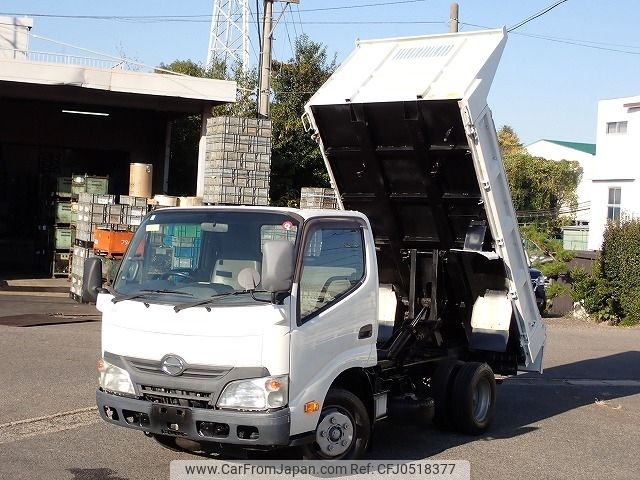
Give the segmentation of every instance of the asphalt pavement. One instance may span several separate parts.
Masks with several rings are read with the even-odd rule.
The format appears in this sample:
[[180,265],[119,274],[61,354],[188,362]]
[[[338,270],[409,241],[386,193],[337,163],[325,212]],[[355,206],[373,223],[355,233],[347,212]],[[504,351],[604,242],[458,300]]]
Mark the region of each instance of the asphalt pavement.
[[[376,427],[373,447],[368,454],[369,459],[465,459],[471,462],[472,478],[492,480],[524,477],[528,479],[636,479],[640,469],[640,329],[608,327],[577,320],[547,319],[549,338],[543,375],[527,374],[508,379],[498,387],[497,415],[491,430],[480,438],[440,432],[429,425],[401,424],[384,421]],[[104,424],[93,407],[97,377],[95,365],[100,353],[100,322],[93,321],[85,323],[62,323],[27,327],[0,325],[0,479],[74,479],[111,480],[168,478],[169,464],[172,459],[194,459],[189,454],[167,451],[138,432]],[[92,306],[76,307],[63,298],[42,296],[19,299],[10,295],[0,295],[0,319],[11,315],[60,313],[66,316],[96,315]]]

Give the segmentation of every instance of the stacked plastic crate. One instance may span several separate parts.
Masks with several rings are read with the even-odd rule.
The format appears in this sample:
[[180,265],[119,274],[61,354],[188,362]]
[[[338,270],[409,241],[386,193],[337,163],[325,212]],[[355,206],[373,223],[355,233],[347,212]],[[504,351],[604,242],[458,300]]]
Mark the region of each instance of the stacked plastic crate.
[[119,204],[115,204],[115,195],[99,195],[84,193],[79,195],[78,210],[78,219],[76,225],[76,238],[73,253],[71,297],[80,301],[85,259],[95,256],[99,256],[103,264],[103,276],[108,282],[112,281],[133,234],[141,223],[148,210],[147,198],[121,195]]
[[123,217],[123,221],[128,230],[135,231],[148,211],[148,199],[145,197],[140,197],[124,195],[120,195],[119,199],[120,201],[120,205],[124,207]]
[[[67,177],[59,177],[57,183],[57,188],[52,201],[54,224],[52,228],[53,234],[53,255],[51,272],[53,277],[69,275],[70,251],[72,244],[72,236],[73,232],[70,227],[71,221],[71,179]],[[45,226],[42,230],[46,230]]]
[[336,194],[334,190],[330,188],[303,187],[301,190],[300,207],[302,209],[338,209]]
[[107,219],[110,211],[110,207],[120,207],[115,204],[115,195],[103,194],[95,194],[82,192],[78,194],[77,215],[77,219],[75,225],[75,237],[73,249],[71,272],[71,294],[72,298],[79,300],[81,296],[81,291],[84,269],[84,263],[87,258],[94,256],[93,252],[95,229],[98,227],[107,227],[108,223]]
[[233,117],[217,117],[209,120],[207,126],[204,190],[203,199],[204,203],[219,204],[268,205],[272,129],[270,120]]

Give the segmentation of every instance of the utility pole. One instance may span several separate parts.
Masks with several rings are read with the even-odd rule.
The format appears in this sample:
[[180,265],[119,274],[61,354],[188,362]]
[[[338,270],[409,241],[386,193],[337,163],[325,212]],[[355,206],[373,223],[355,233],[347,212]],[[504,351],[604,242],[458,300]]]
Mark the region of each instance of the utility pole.
[[[292,3],[298,4],[300,0],[265,0],[264,3],[264,14],[260,77],[259,88],[258,111],[258,116],[262,118],[268,118],[269,114],[269,105],[270,83],[272,60],[272,51],[273,31],[284,14],[286,8]],[[273,2],[278,1],[286,4],[273,26]]]
[[451,33],[457,33],[458,31],[459,11],[459,7],[458,3],[452,3],[450,6],[450,10],[449,31]]
[[269,114],[269,99],[272,55],[272,47],[273,33],[272,29],[273,13],[273,0],[265,0],[264,5],[264,12],[263,33],[261,59],[261,69],[260,78],[258,111],[259,117],[268,118]]

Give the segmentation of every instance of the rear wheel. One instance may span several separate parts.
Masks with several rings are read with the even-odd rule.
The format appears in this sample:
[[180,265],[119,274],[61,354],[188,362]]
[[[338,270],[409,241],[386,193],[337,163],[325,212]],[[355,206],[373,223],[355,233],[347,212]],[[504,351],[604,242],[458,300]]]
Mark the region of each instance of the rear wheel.
[[351,392],[341,389],[332,389],[327,394],[315,433],[315,442],[301,447],[302,456],[306,459],[327,459],[331,460],[346,459],[358,459],[362,457],[369,443],[371,432],[371,426],[368,412],[360,399]]
[[431,380],[431,385],[434,402],[434,409],[433,424],[438,428],[444,430],[448,430],[452,428],[451,413],[451,398],[454,379],[456,374],[462,363],[454,359],[445,359],[440,361],[433,374]]
[[484,433],[490,425],[495,414],[496,388],[495,378],[492,370],[486,363],[468,362],[461,366],[455,378],[452,391],[453,413],[452,418],[457,430],[462,433],[477,435]]

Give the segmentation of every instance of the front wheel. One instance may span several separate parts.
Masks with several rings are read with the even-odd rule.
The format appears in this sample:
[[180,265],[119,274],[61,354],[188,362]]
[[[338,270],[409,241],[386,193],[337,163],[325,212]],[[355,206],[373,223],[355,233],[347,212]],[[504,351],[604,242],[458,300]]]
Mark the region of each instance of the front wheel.
[[302,458],[313,460],[334,460],[343,459],[352,460],[361,458],[366,450],[371,436],[371,426],[368,412],[360,399],[352,393],[343,389],[333,389],[328,392],[315,433],[315,442],[301,447]]

